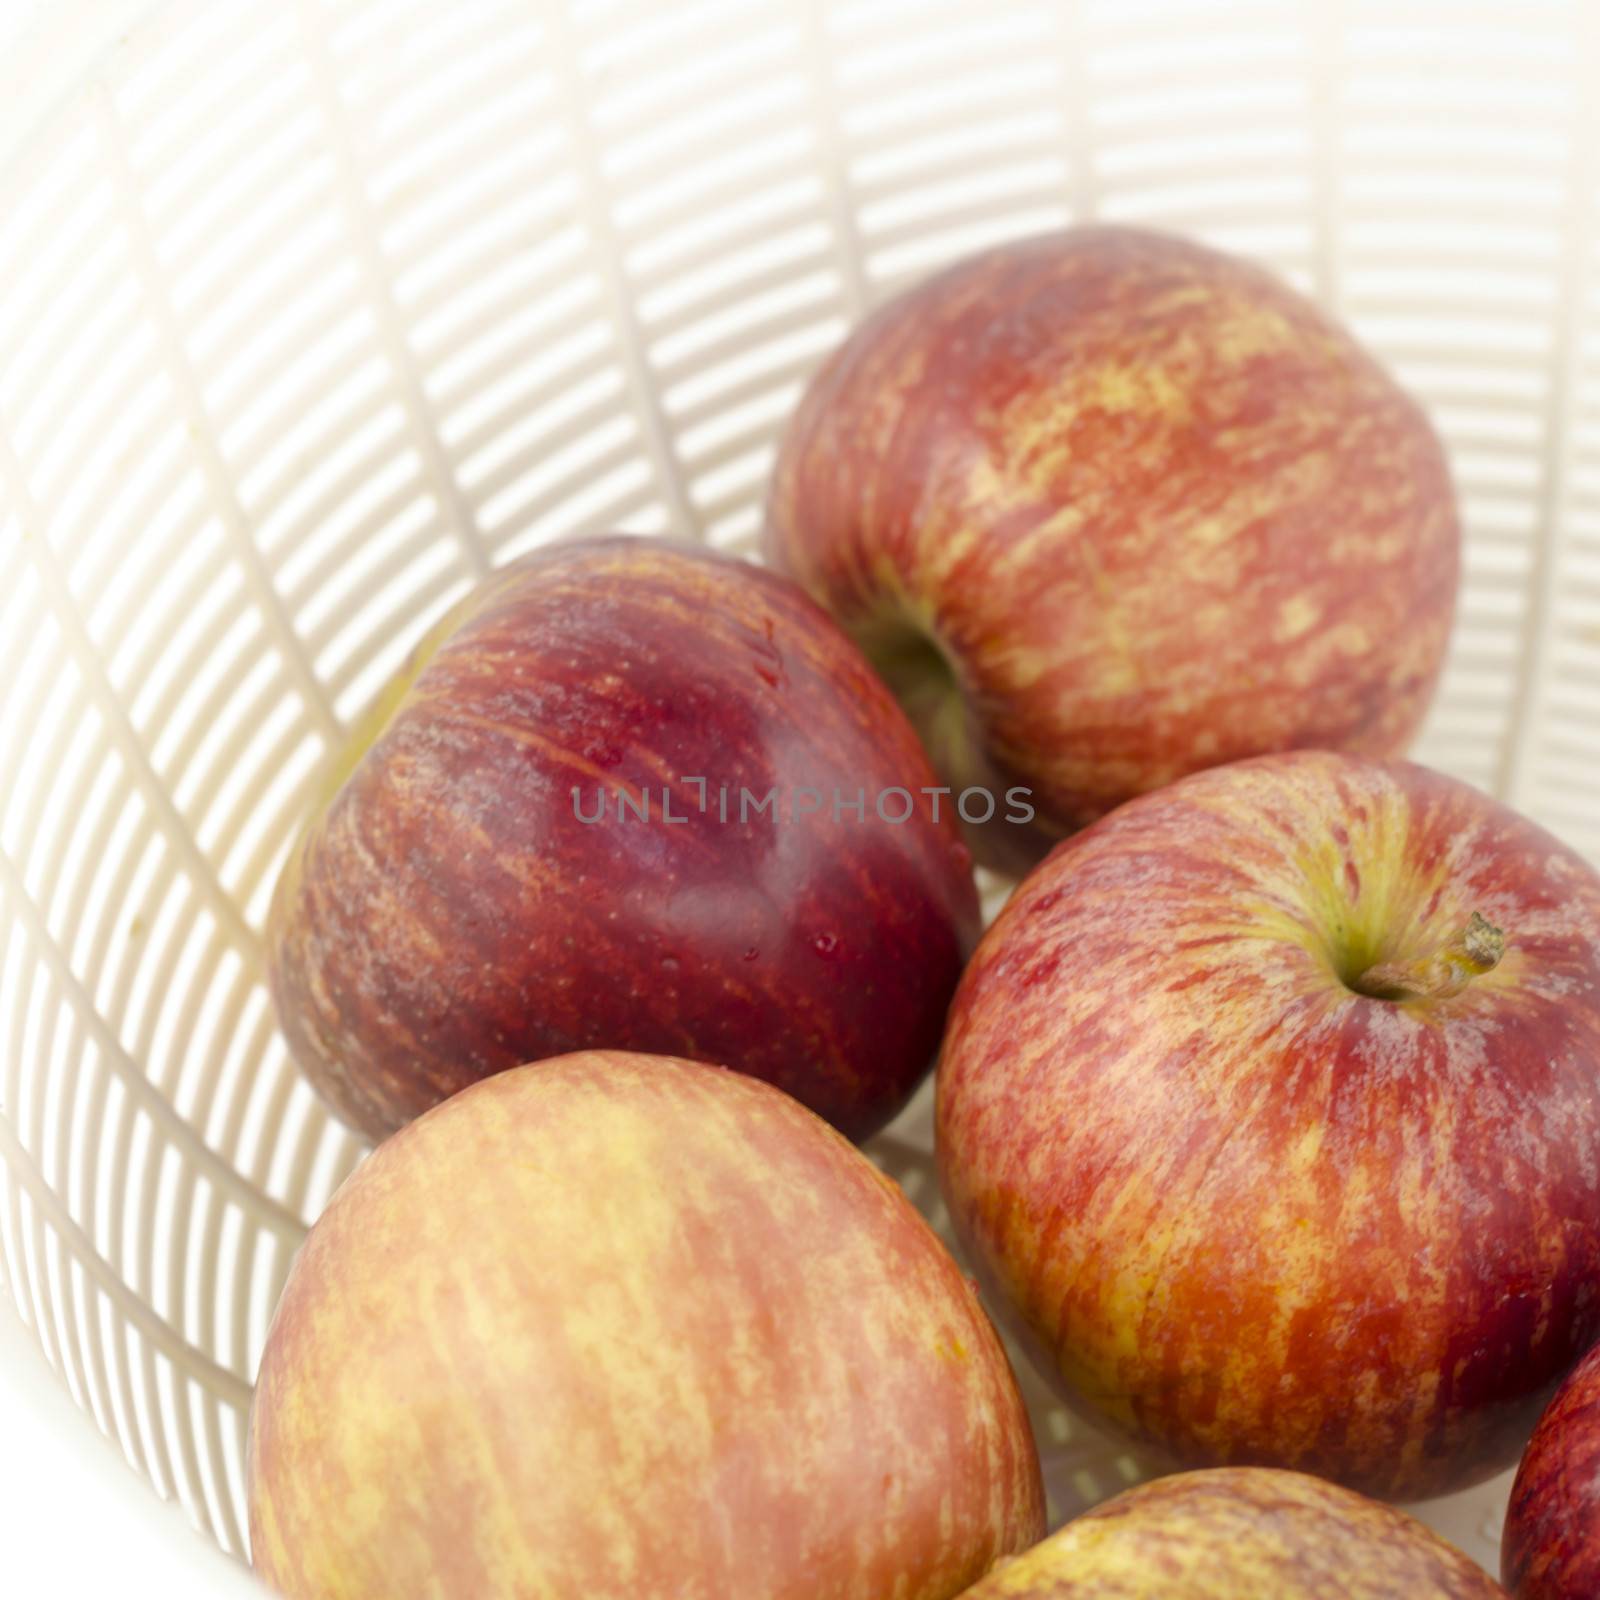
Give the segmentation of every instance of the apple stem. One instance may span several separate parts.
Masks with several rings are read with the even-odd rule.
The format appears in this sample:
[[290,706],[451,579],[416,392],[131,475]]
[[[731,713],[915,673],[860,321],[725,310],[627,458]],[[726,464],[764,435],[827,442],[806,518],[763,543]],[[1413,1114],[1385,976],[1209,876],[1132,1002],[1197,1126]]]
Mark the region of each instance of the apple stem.
[[1467,923],[1452,939],[1430,954],[1404,961],[1377,963],[1363,971],[1350,986],[1358,992],[1373,998],[1392,999],[1445,998],[1459,994],[1476,978],[1496,967],[1507,949],[1504,933],[1475,910]]

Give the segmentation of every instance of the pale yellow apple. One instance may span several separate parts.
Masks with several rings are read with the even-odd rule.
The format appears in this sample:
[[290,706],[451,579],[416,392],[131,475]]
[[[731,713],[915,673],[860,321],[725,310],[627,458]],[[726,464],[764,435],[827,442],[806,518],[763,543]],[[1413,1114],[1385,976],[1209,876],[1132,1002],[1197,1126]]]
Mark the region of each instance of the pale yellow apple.
[[1180,1474],[1132,1489],[1070,1523],[1041,1545],[1006,1563],[968,1593],[967,1600],[1353,1600],[1504,1600],[1504,1591],[1468,1558],[1409,1515],[1308,1475],[1258,1468],[1232,1468]]
[[260,1373],[249,1450],[252,1546],[258,1572],[296,1600],[668,1600],[947,1600],[1043,1533],[1042,1487],[1029,1424],[1003,1351],[968,1281],[899,1189],[828,1125],[776,1089],[731,1071],[664,1058],[589,1051],[498,1074],[452,1098],[387,1141],[349,1180],[307,1239],[278,1308]]

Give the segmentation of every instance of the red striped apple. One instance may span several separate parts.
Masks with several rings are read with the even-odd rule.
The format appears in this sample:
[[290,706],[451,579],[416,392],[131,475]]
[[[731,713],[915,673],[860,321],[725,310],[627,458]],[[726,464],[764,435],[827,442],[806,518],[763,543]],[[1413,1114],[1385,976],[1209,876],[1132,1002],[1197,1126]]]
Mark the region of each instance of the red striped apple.
[[1304,1469],[1398,1500],[1458,1489],[1512,1463],[1549,1392],[1600,1330],[1600,876],[1545,832],[1469,786],[1413,765],[1301,752],[1220,767],[1134,801],[1066,842],[1022,885],[980,944],[955,999],[939,1072],[936,1121],[941,1180],[959,1230],[1068,1397],[1191,1464],[1259,1464]]
[[1310,1476],[1258,1468],[1227,1468],[1180,1474],[1134,1488],[1076,1519],[1039,1546],[1002,1566],[968,1592],[967,1600],[1497,1600],[1505,1600],[1504,1591],[1475,1564],[1409,1515]]
[[758,567],[662,540],[614,537],[551,547],[496,574],[432,634],[343,755],[336,791],[308,828],[279,883],[268,929],[272,994],[292,1053],[312,1082],[349,1123],[378,1139],[469,1082],[522,1062],[590,1046],[655,1051],[725,1064],[775,1083],[857,1138],[890,1120],[932,1064],[950,995],[979,926],[969,858],[911,727],[855,647],[800,590]]
[[[1346,332],[1265,270],[1183,240],[1127,227],[1081,227],[989,250],[879,308],[817,374],[783,440],[767,507],[766,552],[838,617],[901,697],[948,782],[1026,785],[1052,837],[1188,772],[1256,754],[1312,745],[1384,756],[1399,753],[1420,723],[1440,668],[1454,609],[1460,534],[1444,456],[1424,414]],[[999,826],[974,833],[980,853],[1011,867],[1043,850],[1041,831]]]
[[1501,1576],[1517,1600],[1593,1600],[1600,1592],[1600,1346],[1587,1355],[1560,1388],[1537,1425],[1516,1475],[1503,1535]]
[[1042,1488],[1028,1420],[1004,1354],[971,1286],[900,1190],[828,1126],[772,1087],[727,1071],[680,1061],[592,1051],[504,1073],[464,1091],[388,1140],[344,1185],[296,1258],[268,1338],[253,1406],[248,1457],[252,1553],[258,1572],[293,1600],[622,1596],[659,1600],[946,1600],[1043,1534]]

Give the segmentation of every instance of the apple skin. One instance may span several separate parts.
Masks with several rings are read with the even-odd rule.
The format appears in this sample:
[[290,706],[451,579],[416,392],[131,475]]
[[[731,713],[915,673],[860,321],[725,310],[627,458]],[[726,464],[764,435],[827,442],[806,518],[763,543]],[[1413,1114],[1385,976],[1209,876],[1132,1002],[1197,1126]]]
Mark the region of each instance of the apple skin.
[[[941,1182],[959,1233],[1045,1371],[1071,1402],[1194,1465],[1253,1464],[1303,1469],[1388,1498],[1409,1500],[1464,1487],[1512,1464],[1551,1390],[1600,1329],[1600,876],[1547,833],[1465,784],[1413,765],[1306,751],[1219,767],[1137,800],[1062,844],[1021,886],[981,942],[954,1000],[937,1082],[936,1133]],[[1370,965],[1422,958],[1478,911],[1506,933],[1505,958],[1449,998],[1378,999],[1349,987]]]
[[256,1570],[293,1600],[630,1595],[635,1600],[946,1600],[1044,1533],[1042,1487],[1029,1422],[1001,1345],[970,1283],[897,1186],[822,1121],[770,1086],[716,1067],[612,1052],[585,1052],[504,1073],[466,1090],[387,1141],[343,1186],[297,1256],[270,1331],[254,1400],[248,1454],[251,1543]]
[[1593,1600],[1600,1592],[1600,1349],[1591,1350],[1562,1385],[1541,1418],[1526,1449],[1512,1491],[1502,1541],[1502,1578],[1516,1600]]
[[[894,1116],[933,1064],[950,995],[980,927],[970,856],[944,803],[937,823],[929,796],[904,824],[880,821],[873,804],[880,790],[934,785],[935,777],[908,722],[855,647],[805,594],[773,573],[692,546],[622,535],[552,547],[500,571],[436,629],[341,757],[330,802],[312,820],[281,877],[268,923],[269,976],[279,1018],[295,1060],[340,1116],[375,1140],[476,1079],[526,1061],[596,1046],[672,1054],[728,1065],[775,1083],[858,1139]],[[821,812],[800,818],[778,811],[808,785],[828,797]],[[651,821],[615,814],[620,790],[651,797]],[[758,799],[777,788],[773,811],[739,817],[741,785]],[[835,786],[847,801],[866,788],[865,822],[831,808]],[[672,823],[660,820],[662,786],[671,786]],[[720,818],[720,784],[730,786],[728,820]]]
[[1342,328],[1265,270],[1187,241],[1130,227],[1078,227],[982,252],[889,302],[869,317],[814,378],[780,445],[765,525],[766,554],[836,615],[903,699],[947,779],[1031,786],[1040,825],[974,832],[980,859],[1010,869],[1132,796],[1236,758],[1306,746],[1399,755],[1418,728],[1441,668],[1457,592],[1460,530],[1446,462],[1426,416]]
[[1077,1518],[1033,1550],[1004,1564],[968,1592],[969,1600],[1300,1600],[1505,1600],[1504,1590],[1475,1564],[1411,1516],[1314,1477],[1262,1468],[1224,1468],[1175,1475],[1136,1487]]

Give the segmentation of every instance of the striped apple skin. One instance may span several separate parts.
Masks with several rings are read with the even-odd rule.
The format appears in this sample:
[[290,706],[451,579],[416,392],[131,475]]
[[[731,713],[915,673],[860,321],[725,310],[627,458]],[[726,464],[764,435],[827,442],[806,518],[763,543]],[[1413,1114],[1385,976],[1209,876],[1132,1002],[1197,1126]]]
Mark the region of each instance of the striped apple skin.
[[[1552,1388],[1600,1330],[1600,877],[1541,829],[1465,785],[1416,766],[1300,752],[1215,769],[1133,802],[1061,845],[1021,887],[982,941],[954,1001],[937,1084],[940,1177],[956,1223],[1043,1364],[1075,1402],[1194,1465],[1242,1463],[1301,1468],[1398,1500],[1458,1489],[1512,1463]],[[1372,964],[1426,954],[1478,910],[1508,935],[1503,961],[1450,999],[1383,1001],[1354,992],[1345,981]]]
[[1255,754],[1311,746],[1393,756],[1415,733],[1435,686],[1453,615],[1459,560],[1458,519],[1444,455],[1424,414],[1347,333],[1270,273],[1196,244],[1132,227],[1072,228],[981,253],[880,307],[818,373],[783,439],[767,507],[766,551],[886,664],[918,636],[935,641],[955,674],[981,755],[949,756],[1028,785],[1057,836],[1186,773]]
[[1502,1577],[1516,1600],[1593,1600],[1600,1592],[1600,1347],[1590,1351],[1558,1391],[1538,1423],[1520,1465],[1509,1504],[1502,1541]]
[[1259,1468],[1226,1468],[1180,1474],[1134,1488],[1073,1521],[1036,1548],[999,1568],[967,1593],[970,1600],[1236,1600],[1505,1600],[1505,1591],[1470,1560],[1411,1516],[1314,1477]]
[[251,1546],[257,1571],[293,1600],[484,1600],[626,1595],[640,1600],[946,1600],[1044,1533],[1041,1481],[1028,1421],[1004,1353],[971,1285],[898,1188],[820,1119],[771,1087],[727,1071],[682,1061],[592,1051],[501,1074],[467,1090],[385,1142],[342,1188],[298,1255],[271,1328],[255,1396],[248,1453]]
[[[378,1139],[471,1081],[522,1062],[595,1046],[674,1054],[734,1067],[779,1085],[856,1138],[872,1133],[898,1110],[933,1063],[949,998],[980,925],[970,862],[945,802],[938,820],[921,788],[937,782],[911,727],[857,649],[810,599],[782,578],[748,564],[669,541],[616,537],[553,547],[499,572],[437,631],[339,763],[342,787],[308,827],[278,885],[268,927],[271,989],[292,1054],[320,1093],[354,1126]],[[740,807],[740,789],[784,807],[805,786],[827,796],[820,813],[796,819]],[[902,824],[879,819],[874,797],[893,786],[908,790],[918,809]],[[836,788],[846,805],[864,789],[865,820],[831,806]]]

